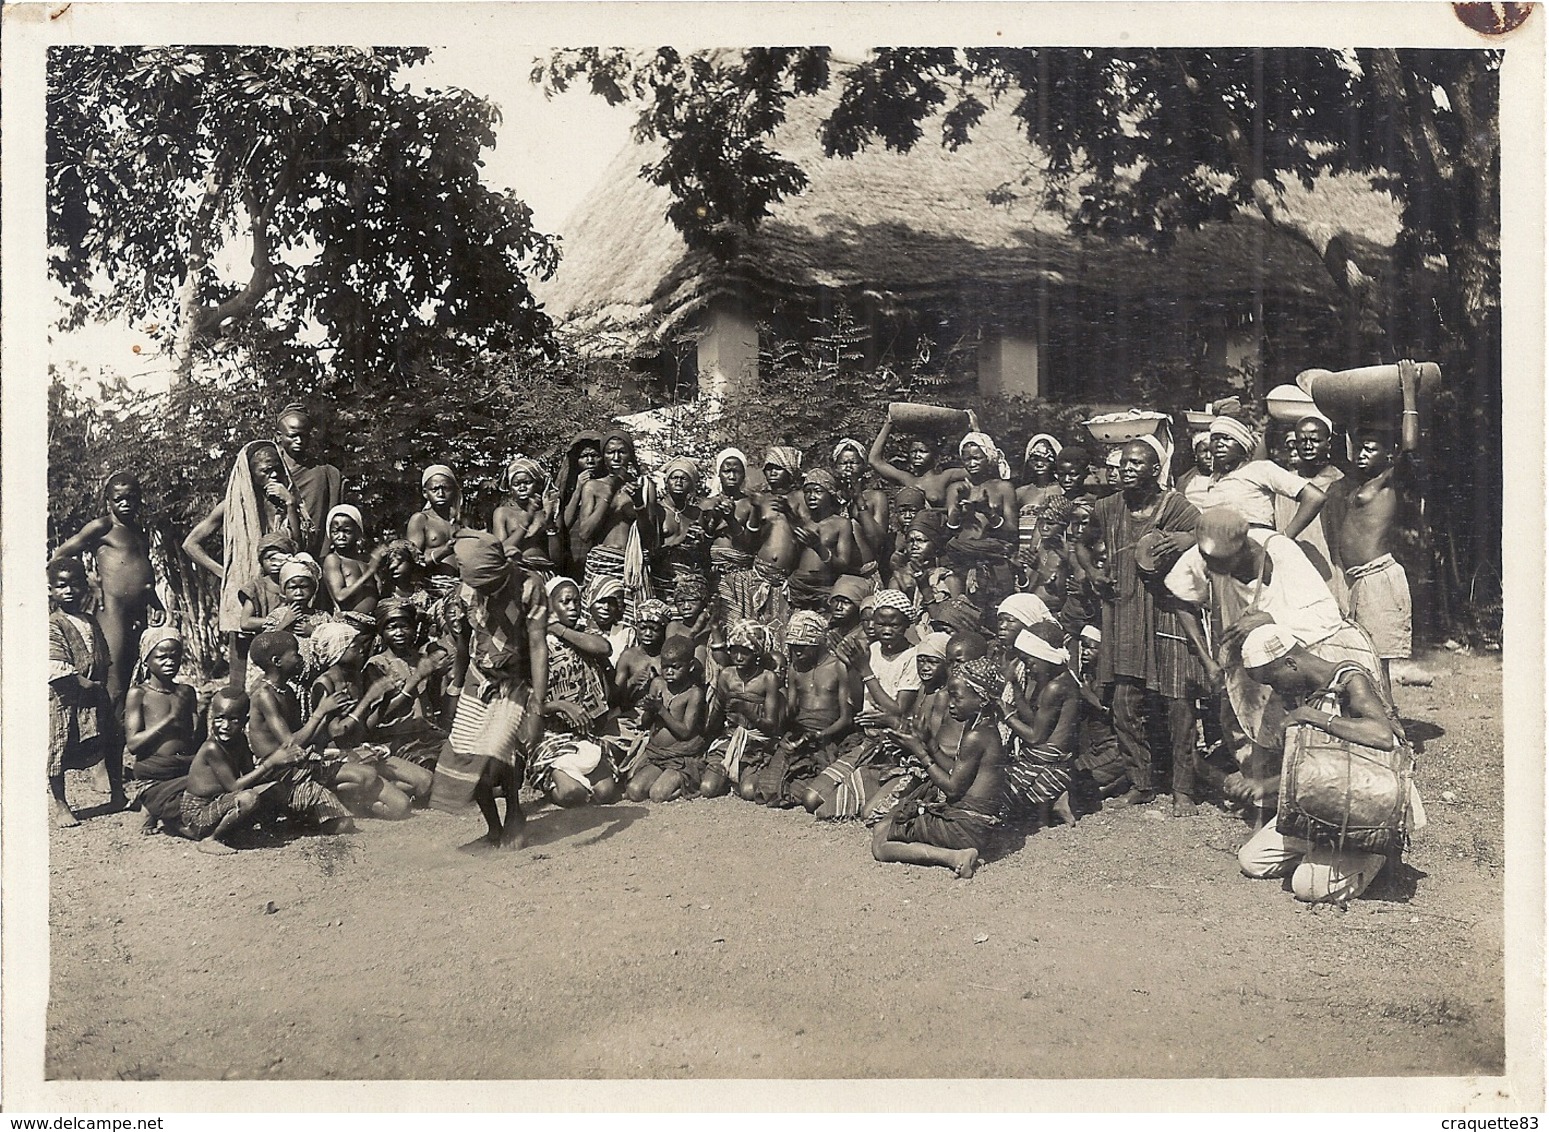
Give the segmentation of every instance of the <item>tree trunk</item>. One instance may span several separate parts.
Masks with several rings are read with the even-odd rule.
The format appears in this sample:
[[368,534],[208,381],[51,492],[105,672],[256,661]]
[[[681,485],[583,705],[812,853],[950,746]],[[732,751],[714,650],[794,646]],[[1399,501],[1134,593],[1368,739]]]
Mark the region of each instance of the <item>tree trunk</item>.
[[174,370],[168,386],[175,388],[187,380],[191,368],[192,352],[200,321],[199,280],[208,262],[209,237],[224,189],[222,184],[219,163],[212,160],[205,177],[203,195],[191,226],[186,275],[179,292],[178,328],[174,349]]

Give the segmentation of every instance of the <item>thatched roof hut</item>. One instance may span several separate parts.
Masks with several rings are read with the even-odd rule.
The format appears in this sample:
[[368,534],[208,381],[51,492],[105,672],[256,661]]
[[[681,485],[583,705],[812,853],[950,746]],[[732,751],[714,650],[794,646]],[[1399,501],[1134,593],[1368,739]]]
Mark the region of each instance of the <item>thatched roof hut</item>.
[[[797,329],[807,314],[845,304],[873,325],[902,322],[973,341],[981,388],[1040,394],[1116,394],[1134,364],[1129,348],[1158,350],[1160,333],[1227,365],[1261,351],[1266,334],[1294,332],[1326,339],[1337,328],[1338,295],[1323,264],[1307,244],[1251,214],[1182,235],[1167,253],[1152,253],[1136,242],[1074,235],[1062,214],[1045,208],[1032,149],[1004,109],[987,113],[971,144],[953,153],[926,140],[906,155],[871,147],[850,160],[822,158],[816,131],[827,105],[811,99],[795,101],[774,146],[801,163],[811,180],[806,191],[775,206],[770,217],[727,260],[689,249],[665,218],[669,194],[637,175],[656,153],[650,144],[628,144],[563,228],[565,258],[554,281],[540,292],[550,313],[587,348],[632,358],[670,352],[674,340],[693,339],[698,371],[718,384],[736,380],[756,364],[757,323]],[[1379,253],[1398,233],[1397,205],[1353,177],[1291,194],[1289,207],[1338,216],[1365,250]],[[1008,203],[990,204],[991,191],[1008,187],[1016,194]]]

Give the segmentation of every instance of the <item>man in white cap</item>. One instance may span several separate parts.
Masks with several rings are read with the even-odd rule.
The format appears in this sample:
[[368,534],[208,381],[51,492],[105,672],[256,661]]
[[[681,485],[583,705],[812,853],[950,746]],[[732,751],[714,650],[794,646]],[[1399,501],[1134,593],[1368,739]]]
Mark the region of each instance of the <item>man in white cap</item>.
[[[1359,665],[1348,661],[1337,663],[1319,657],[1282,626],[1270,624],[1254,628],[1241,641],[1242,662],[1249,676],[1296,705],[1282,715],[1281,730],[1296,725],[1311,727],[1342,740],[1389,752],[1406,742],[1395,709],[1371,675]],[[1304,902],[1331,902],[1343,905],[1361,894],[1385,864],[1385,855],[1335,847],[1279,833],[1271,822],[1258,831],[1239,851],[1239,865],[1246,876],[1263,879],[1291,876],[1294,896]],[[1411,828],[1424,824],[1424,811],[1411,785],[1408,817]]]
[[[1250,526],[1242,515],[1224,506],[1202,513],[1195,528],[1196,545],[1181,556],[1164,579],[1168,590],[1186,604],[1179,623],[1204,667],[1208,684],[1225,687],[1231,711],[1222,711],[1222,725],[1250,787],[1263,803],[1278,790],[1280,763],[1280,713],[1265,687],[1247,676],[1241,660],[1241,643],[1248,633],[1262,625],[1275,624],[1326,661],[1352,661],[1380,680],[1381,667],[1367,633],[1344,618],[1327,586],[1299,548],[1288,537]],[[1200,609],[1209,610],[1213,649],[1207,644]]]
[[1223,506],[1232,507],[1244,515],[1251,526],[1276,530],[1276,496],[1297,501],[1297,507],[1292,517],[1279,529],[1294,540],[1316,518],[1325,501],[1325,493],[1315,485],[1270,460],[1251,458],[1258,445],[1258,437],[1246,424],[1232,417],[1218,416],[1211,422],[1213,473],[1203,487],[1197,480],[1190,496],[1201,511]]
[[[1145,804],[1154,799],[1158,784],[1156,759],[1149,743],[1149,724],[1164,718],[1171,751],[1173,811],[1176,816],[1190,816],[1197,808],[1194,694],[1202,680],[1178,618],[1179,603],[1161,583],[1166,567],[1193,546],[1199,512],[1178,493],[1161,487],[1162,448],[1154,437],[1142,437],[1122,446],[1120,468],[1121,492],[1096,501],[1087,544],[1077,546],[1075,553],[1103,604],[1098,683],[1113,685],[1112,714],[1132,789],[1117,804]],[[1098,539],[1108,547],[1107,567],[1099,571],[1091,543]]]

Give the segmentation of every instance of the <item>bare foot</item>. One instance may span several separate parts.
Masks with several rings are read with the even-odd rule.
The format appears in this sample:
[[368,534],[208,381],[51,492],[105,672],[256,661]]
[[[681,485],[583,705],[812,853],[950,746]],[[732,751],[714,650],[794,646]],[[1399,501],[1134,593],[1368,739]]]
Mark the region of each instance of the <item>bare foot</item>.
[[211,855],[231,855],[237,853],[236,849],[212,838],[206,838],[196,842],[196,848],[199,852]]
[[497,843],[497,848],[503,851],[510,850],[519,850],[525,847],[527,842],[525,831],[525,824],[514,826],[508,822]]
[[1195,816],[1198,812],[1197,802],[1187,795],[1175,793],[1173,799],[1173,817],[1186,817]]
[[159,820],[154,814],[147,812],[139,830],[140,835],[145,836],[155,835],[158,831],[159,824]]
[[1112,805],[1116,807],[1127,807],[1145,805],[1153,801],[1157,795],[1151,791],[1143,791],[1132,788],[1128,793],[1112,800]]
[[1053,813],[1065,823],[1073,826],[1077,820],[1071,804],[1070,794],[1065,793],[1052,805]]
[[112,786],[105,762],[99,762],[91,768],[89,776],[90,786],[95,793],[102,794],[111,794]]
[[51,799],[51,810],[53,823],[56,828],[70,828],[80,826],[80,821],[71,810],[67,804],[57,799]]
[[352,817],[339,817],[326,820],[320,824],[320,832],[324,834],[346,834],[355,832],[356,827]]
[[976,849],[971,848],[956,851],[952,853],[952,867],[956,876],[961,879],[967,879],[972,878],[979,863],[979,855]]

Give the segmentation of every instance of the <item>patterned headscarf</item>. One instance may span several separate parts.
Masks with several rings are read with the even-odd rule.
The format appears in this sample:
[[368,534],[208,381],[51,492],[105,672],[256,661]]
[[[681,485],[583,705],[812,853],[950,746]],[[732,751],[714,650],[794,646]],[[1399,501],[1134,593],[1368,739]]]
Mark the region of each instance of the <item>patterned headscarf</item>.
[[792,446],[772,446],[765,451],[765,466],[774,465],[786,469],[793,480],[799,482],[802,476],[801,465],[802,454],[800,450]]
[[858,440],[849,437],[845,437],[838,441],[832,451],[831,460],[836,463],[843,452],[848,449],[856,452],[861,457],[863,469],[868,459],[867,451]]
[[583,597],[583,602],[587,610],[592,609],[598,602],[611,597],[622,599],[626,596],[626,589],[619,579],[598,573],[588,582]]
[[726,641],[727,648],[742,647],[751,649],[755,654],[766,657],[772,655],[776,643],[773,631],[767,626],[751,618],[745,618],[734,623],[728,631]]
[[635,607],[634,622],[637,626],[647,622],[666,624],[671,618],[671,609],[666,602],[659,599],[651,598],[641,602]]
[[892,608],[902,611],[909,621],[918,620],[919,611],[902,591],[895,589],[885,589],[877,592],[874,596],[875,608]]
[[279,584],[283,587],[288,580],[300,576],[310,577],[314,582],[320,582],[322,574],[321,568],[311,555],[304,553],[298,553],[290,557],[281,565],[278,576]]
[[1035,505],[1033,514],[1038,522],[1048,521],[1063,525],[1068,524],[1073,510],[1073,504],[1062,492],[1047,497]]
[[510,491],[515,477],[519,474],[525,473],[530,476],[536,486],[541,489],[547,481],[547,475],[542,465],[533,458],[518,454],[509,461],[501,480],[502,490]]
[[337,663],[344,653],[358,639],[359,631],[355,626],[342,622],[333,621],[319,626],[311,634],[311,651],[318,666],[325,669]]
[[986,656],[959,663],[955,669],[955,674],[960,676],[987,704],[993,704],[999,697],[1005,684],[1005,678],[1001,665]]
[[817,645],[822,643],[826,635],[827,623],[823,617],[812,611],[801,610],[791,614],[786,631],[786,645]]
[[1024,450],[1024,464],[1030,462],[1033,452],[1040,444],[1049,449],[1051,460],[1057,459],[1063,447],[1060,441],[1050,434],[1046,433],[1039,433],[1030,438]]
[[801,484],[804,489],[809,484],[815,484],[837,499],[841,493],[836,475],[832,471],[822,468],[815,468],[804,473],[801,478]]
[[980,432],[969,432],[959,444],[959,457],[969,445],[977,446],[1000,479],[1010,479],[1010,468],[1004,454],[987,434]]
[[399,617],[406,616],[417,625],[420,611],[416,605],[409,599],[400,597],[389,597],[380,601],[376,608],[376,614],[379,624],[384,625]]
[[980,632],[982,619],[980,612],[966,596],[958,595],[944,601],[939,601],[931,605],[928,611],[931,621],[949,625],[955,631]]

